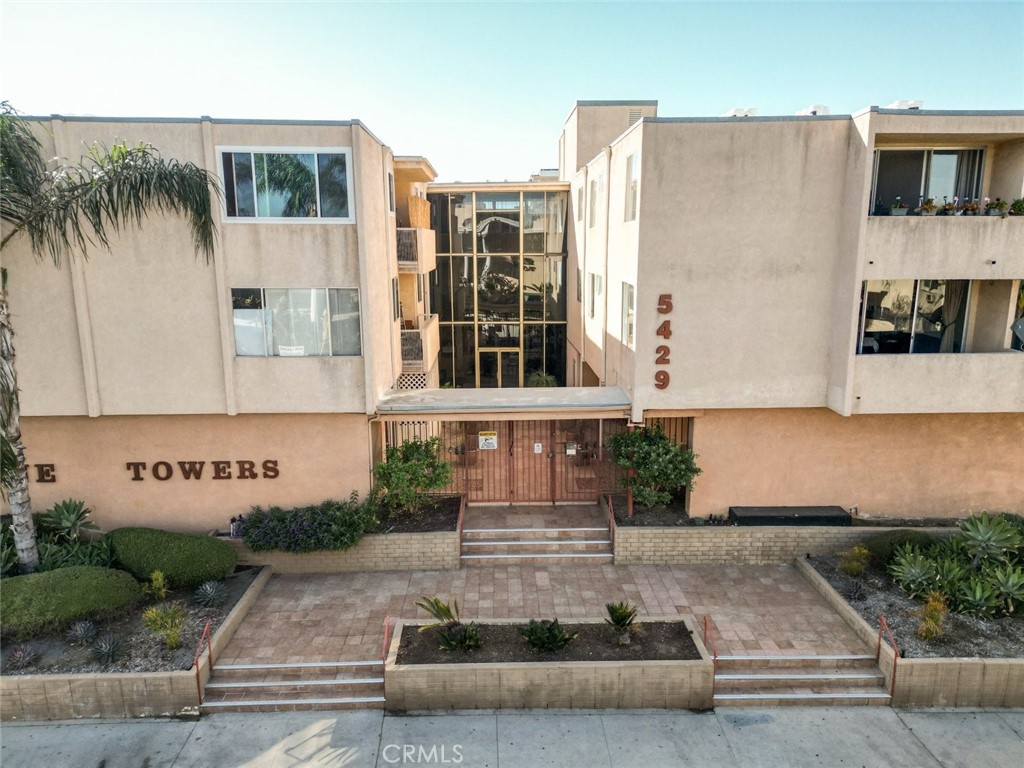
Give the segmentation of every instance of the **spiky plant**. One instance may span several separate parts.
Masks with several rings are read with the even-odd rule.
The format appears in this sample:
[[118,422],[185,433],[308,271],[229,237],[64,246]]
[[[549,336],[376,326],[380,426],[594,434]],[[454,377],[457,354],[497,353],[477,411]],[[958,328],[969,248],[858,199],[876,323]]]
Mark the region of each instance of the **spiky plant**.
[[192,596],[193,602],[199,605],[210,608],[216,608],[226,604],[228,597],[228,590],[222,581],[211,580],[203,583],[195,590]]
[[428,613],[436,621],[419,627],[421,632],[440,627],[448,627],[459,624],[459,610],[457,600],[450,604],[437,597],[429,598],[424,596],[414,604]]
[[143,612],[143,622],[147,629],[159,635],[164,639],[166,647],[172,650],[181,646],[181,636],[187,617],[187,612],[184,604],[180,602],[173,602],[164,604],[151,606]]
[[625,633],[630,631],[634,627],[634,623],[638,610],[636,606],[625,602],[605,604],[608,616],[604,621],[612,626],[618,633]]
[[867,596],[867,589],[862,581],[853,581],[842,591],[847,600],[854,602],[863,601]]
[[917,548],[910,545],[906,545],[897,549],[893,560],[889,567],[890,572],[898,584],[912,596],[918,596],[934,588],[936,577],[935,565],[924,556]]
[[966,551],[972,559],[972,566],[977,570],[982,560],[991,559],[1007,562],[1010,556],[1015,555],[1021,544],[1021,536],[1014,525],[999,516],[991,517],[985,512],[980,515],[973,516],[961,524],[961,533]]
[[464,653],[482,646],[483,640],[479,627],[474,621],[465,624],[461,623],[440,627],[437,635],[441,649],[447,651],[458,651]]
[[5,667],[14,670],[19,670],[27,668],[36,662],[40,656],[37,647],[31,643],[21,643],[11,648],[5,660]]
[[976,576],[972,576],[970,580],[961,585],[958,595],[958,602],[961,612],[981,618],[991,618],[995,616],[1000,604],[999,594],[991,584]]
[[66,499],[45,512],[40,518],[39,522],[42,529],[52,535],[55,541],[78,541],[86,530],[94,531],[99,530],[97,526],[89,520],[92,510],[86,507],[84,501],[71,499]]
[[98,629],[96,625],[93,621],[86,619],[76,621],[70,626],[65,635],[65,638],[70,645],[84,646],[89,645],[96,637],[98,633]]
[[1024,600],[1024,569],[1017,567],[997,567],[989,574],[989,582],[997,592],[1004,611],[1009,615],[1013,614]]
[[578,633],[567,633],[560,625],[557,618],[550,620],[530,620],[529,624],[519,630],[524,637],[531,650],[535,652],[552,652],[560,650],[569,644],[577,637]]
[[123,644],[120,638],[112,634],[108,634],[100,637],[96,640],[91,649],[92,654],[95,659],[101,663],[106,664],[110,664],[116,661],[122,656],[124,649]]

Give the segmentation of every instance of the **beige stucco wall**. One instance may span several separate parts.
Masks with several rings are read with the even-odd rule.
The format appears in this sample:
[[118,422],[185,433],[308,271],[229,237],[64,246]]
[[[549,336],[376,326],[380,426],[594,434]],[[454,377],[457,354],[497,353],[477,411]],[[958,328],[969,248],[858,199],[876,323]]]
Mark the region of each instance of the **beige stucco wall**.
[[702,470],[691,496],[691,515],[725,514],[732,505],[836,505],[859,508],[859,513],[874,516],[960,516],[984,510],[1024,513],[1024,476],[1021,472],[1019,450],[1024,441],[1024,413],[867,415],[844,417],[824,408],[809,409],[707,410],[693,421],[693,447]]
[[1000,197],[1004,200],[1011,201],[1018,198],[1024,197],[1024,138],[1000,143],[995,149],[992,175],[989,193],[990,197]]
[[[369,437],[366,417],[358,414],[292,414],[274,415],[121,416],[25,418],[22,422],[34,509],[42,510],[66,498],[82,499],[94,511],[93,520],[105,530],[130,524],[198,532],[225,528],[231,516],[247,511],[252,504],[290,506],[317,503],[327,498],[346,498],[353,489],[365,494],[369,487]],[[185,479],[177,462],[206,462],[200,479]],[[36,464],[55,464],[56,483],[38,483]],[[173,474],[163,482],[154,477],[153,464],[168,461]],[[230,479],[214,479],[214,461],[229,461]],[[239,461],[251,461],[256,478],[240,478]],[[141,481],[135,481],[128,462],[146,462]],[[276,461],[277,477],[265,477],[264,461]],[[166,474],[168,468],[160,467],[157,474]]]
[[575,105],[564,126],[561,143],[563,148],[559,178],[564,181],[572,179],[578,169],[591,160],[604,148],[630,128],[630,111],[639,111],[641,118],[657,116],[657,103],[648,101],[596,102],[580,101]]

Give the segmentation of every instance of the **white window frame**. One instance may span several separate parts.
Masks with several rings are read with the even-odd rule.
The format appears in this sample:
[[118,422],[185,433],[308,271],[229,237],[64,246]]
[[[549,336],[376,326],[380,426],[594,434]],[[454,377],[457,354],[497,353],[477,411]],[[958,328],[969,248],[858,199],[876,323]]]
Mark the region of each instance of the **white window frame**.
[[637,156],[635,152],[626,157],[624,220],[625,222],[636,221],[638,210],[638,190],[639,178]]
[[[937,151],[941,152],[954,151],[960,152],[967,151],[981,151],[981,159],[979,163],[977,185],[979,192],[978,197],[972,199],[980,201],[984,198],[986,192],[985,185],[987,166],[989,159],[988,148],[984,145],[958,145],[954,146],[921,146],[875,147],[873,155],[871,194],[869,201],[869,213],[873,215],[878,193],[877,188],[879,168],[882,153],[890,151],[920,151],[926,153],[923,164],[919,189],[919,197],[924,198],[931,172],[932,160],[932,154]],[[910,200],[905,202],[912,207],[916,207],[916,201]]]
[[597,317],[596,312],[597,301],[598,297],[603,295],[603,276],[596,273],[589,273],[589,318],[594,319]]
[[[326,306],[330,308],[330,290],[344,290],[355,291],[359,305],[359,355],[337,355],[333,354],[333,340],[331,336],[332,323],[328,322],[327,327],[328,340],[327,347],[332,353],[327,355],[275,355],[271,354],[255,355],[239,355],[235,346],[235,358],[270,359],[292,357],[303,357],[353,359],[363,357],[364,341],[362,332],[363,324],[362,305],[359,286],[341,286],[317,287],[295,286],[286,288],[282,287],[257,287],[247,288],[243,286],[236,286],[229,289],[229,301],[233,304],[233,298],[230,293],[235,290],[260,290],[261,311],[267,310],[266,291],[282,290],[325,290]],[[264,341],[262,349],[267,350],[267,327],[265,322],[263,328]],[[235,309],[232,305],[232,325],[234,322],[234,313]]]
[[[904,353],[885,353],[892,356],[929,354],[933,355],[937,353],[922,353],[913,351],[916,334],[916,323],[912,320],[917,317],[920,289],[920,285],[923,280],[940,278],[891,278],[891,280],[911,280],[913,284],[910,314],[911,319],[908,351]],[[958,355],[968,353],[967,342],[971,328],[971,317],[975,279],[968,278],[964,304],[964,326],[959,340],[961,348],[960,352],[940,353]],[[885,279],[862,280],[859,328],[855,349],[855,356],[860,356],[865,354],[863,350],[866,326],[868,282],[885,282]],[[952,279],[965,279],[963,278],[948,278]]]
[[632,284],[622,281],[621,330],[622,342],[628,349],[635,350],[635,288]]
[[[348,217],[324,217],[319,215],[321,203],[320,194],[319,166],[315,175],[318,217],[252,217],[228,216],[226,194],[221,197],[221,222],[227,224],[264,224],[268,223],[309,224],[354,224],[356,220],[354,186],[354,172],[351,147],[306,147],[284,146],[215,146],[217,161],[217,173],[222,189],[226,189],[223,159],[224,153],[279,154],[343,154],[346,158],[346,179],[348,187]],[[255,187],[255,177],[253,181]]]
[[396,212],[396,203],[395,182],[394,175],[390,170],[387,175],[388,177],[389,212],[393,214]]

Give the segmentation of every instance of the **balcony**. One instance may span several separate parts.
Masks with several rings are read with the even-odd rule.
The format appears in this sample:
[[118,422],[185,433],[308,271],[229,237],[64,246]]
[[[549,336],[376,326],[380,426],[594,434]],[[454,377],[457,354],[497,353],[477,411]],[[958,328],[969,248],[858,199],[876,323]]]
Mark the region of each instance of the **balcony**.
[[436,265],[435,236],[432,230],[423,228],[397,228],[397,248],[399,272],[426,274],[435,269]]
[[1015,279],[1024,275],[1024,217],[954,216],[871,216],[866,222],[863,279],[893,279],[927,276],[948,279]]
[[1024,352],[1007,350],[993,353],[861,355],[855,357],[853,412],[862,414],[877,413],[965,413],[972,412],[1007,413],[1024,411]]
[[430,315],[419,315],[414,322],[415,327],[401,331],[401,341],[402,373],[424,373],[429,372],[437,358],[439,351],[439,319],[437,314]]

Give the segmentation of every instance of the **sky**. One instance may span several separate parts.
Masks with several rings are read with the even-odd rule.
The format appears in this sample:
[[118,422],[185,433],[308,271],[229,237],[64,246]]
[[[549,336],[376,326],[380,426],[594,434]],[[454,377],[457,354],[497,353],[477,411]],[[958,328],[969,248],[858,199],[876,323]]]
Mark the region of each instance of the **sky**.
[[440,2],[433,0],[402,2],[90,1],[0,0],[0,97],[25,114],[360,120],[398,155],[426,155],[444,181],[522,180],[540,168],[557,166],[557,138],[575,101],[597,99],[657,99],[660,117],[715,116],[735,107],[757,108],[760,115],[792,114],[811,104],[827,104],[836,115],[904,99],[923,99],[925,109],[1024,109],[1024,2],[909,0],[882,2]]

